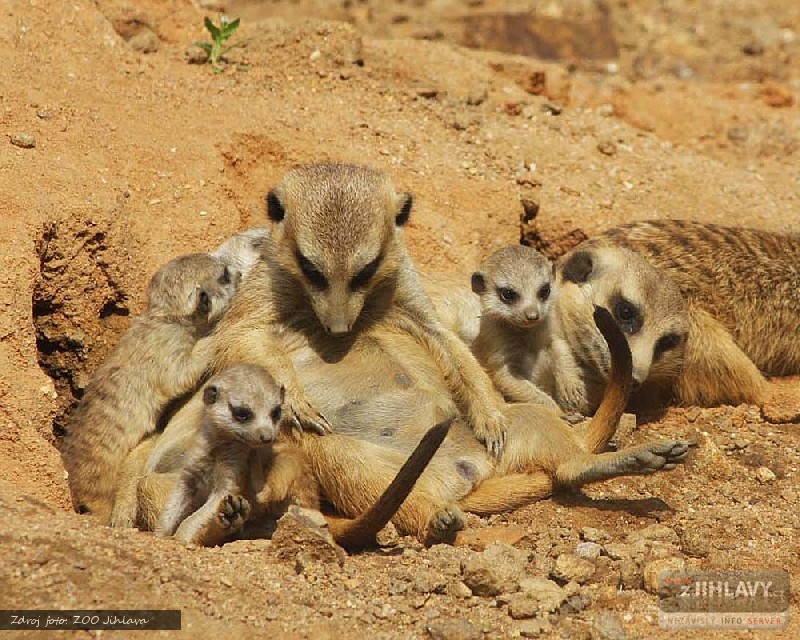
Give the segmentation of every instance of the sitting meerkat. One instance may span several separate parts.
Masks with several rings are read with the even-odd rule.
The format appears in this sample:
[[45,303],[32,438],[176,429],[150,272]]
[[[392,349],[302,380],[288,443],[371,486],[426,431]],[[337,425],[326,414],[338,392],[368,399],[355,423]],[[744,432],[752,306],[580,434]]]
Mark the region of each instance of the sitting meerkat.
[[541,253],[531,248],[518,245],[503,248],[490,255],[471,276],[472,297],[461,287],[445,287],[428,277],[423,280],[444,323],[469,345],[477,358],[488,372],[495,386],[509,402],[528,402],[543,405],[555,410],[560,409],[555,401],[537,385],[536,381],[553,373],[545,357],[540,357],[550,346],[553,331],[549,311],[557,295],[553,265]]
[[[431,335],[431,328],[421,310],[414,314],[405,279],[416,274],[402,247],[399,229],[410,215],[410,198],[399,197],[386,174],[362,166],[316,165],[290,171],[270,198],[271,218],[277,223],[266,259],[257,263],[214,333],[215,356],[212,368],[218,372],[239,361],[265,365],[277,381],[293,380],[310,403],[329,418],[334,433],[322,437],[300,432],[297,445],[306,453],[324,498],[343,516],[356,517],[378,503],[433,421],[456,412],[460,398],[437,352],[419,336]],[[500,405],[508,434],[500,456],[492,456],[466,423],[455,421],[448,437],[413,486],[392,519],[399,531],[429,541],[446,540],[465,524],[462,509],[495,514],[549,496],[556,486],[576,487],[625,474],[644,474],[675,467],[686,458],[689,444],[679,441],[648,442],[614,452],[605,452],[626,403],[634,369],[628,342],[609,311],[591,306],[590,288],[580,298],[589,303],[594,332],[608,342],[607,390],[586,429],[568,427],[559,414],[543,406],[524,403]],[[644,281],[617,264],[618,275],[597,286],[597,299],[608,300],[629,333],[631,316],[616,293],[636,293]],[[598,277],[605,263],[598,254],[591,263]]]
[[672,389],[680,403],[698,405],[761,403],[768,389],[763,374],[776,376],[800,373],[800,334],[797,330],[800,304],[800,236],[680,220],[654,220],[624,225],[607,231],[600,239],[605,243],[628,248],[640,254],[666,278],[674,280],[687,302],[690,330],[682,368],[672,381]]
[[155,430],[161,413],[173,398],[183,393],[201,377],[208,363],[204,348],[208,334],[228,304],[239,282],[239,275],[222,261],[207,254],[193,254],[174,259],[159,269],[149,284],[147,309],[134,320],[120,341],[97,370],[71,417],[61,448],[73,502],[77,511],[91,513],[107,524],[111,516],[119,471],[127,455],[146,436]]
[[[201,427],[188,451],[179,484],[173,492],[156,529],[156,534],[163,537],[172,536],[185,542],[209,546],[220,544],[239,532],[247,520],[254,505],[267,506],[269,499],[255,497],[249,479],[250,470],[262,448],[274,459],[284,456],[293,456],[292,464],[298,464],[297,472],[291,474],[289,486],[282,492],[281,501],[286,497],[307,507],[318,508],[317,488],[301,485],[313,482],[313,477],[291,449],[280,452],[271,449],[279,433],[283,414],[284,391],[265,370],[254,365],[243,364],[234,366],[213,377],[203,388],[204,414]],[[273,459],[267,467],[276,465]]]

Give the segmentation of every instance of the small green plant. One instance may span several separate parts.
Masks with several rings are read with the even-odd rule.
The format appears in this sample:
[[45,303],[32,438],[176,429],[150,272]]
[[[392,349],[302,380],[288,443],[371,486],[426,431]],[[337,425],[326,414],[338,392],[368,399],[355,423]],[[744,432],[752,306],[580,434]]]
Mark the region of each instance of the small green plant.
[[227,52],[239,45],[238,44],[225,46],[225,42],[233,36],[240,24],[240,18],[230,21],[226,16],[220,15],[220,26],[215,25],[207,15],[204,19],[204,25],[211,36],[213,42],[195,42],[194,45],[200,48],[207,54],[207,60],[212,66],[215,73],[219,73],[221,70],[219,63]]

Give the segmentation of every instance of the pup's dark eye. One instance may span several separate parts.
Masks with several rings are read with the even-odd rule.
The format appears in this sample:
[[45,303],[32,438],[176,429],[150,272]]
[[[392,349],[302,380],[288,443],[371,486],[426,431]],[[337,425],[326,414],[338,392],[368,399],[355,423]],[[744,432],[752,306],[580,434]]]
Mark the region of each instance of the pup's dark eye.
[[510,288],[505,287],[501,287],[497,289],[498,296],[505,304],[510,304],[518,300],[518,293],[514,290]]
[[351,291],[364,287],[375,274],[380,264],[382,258],[381,254],[364,267],[351,279],[350,284]]
[[282,409],[281,405],[276,405],[270,413],[271,420],[275,423],[280,422],[282,415]]
[[237,422],[241,423],[245,423],[249,421],[253,416],[253,412],[248,408],[243,406],[233,407],[235,406],[230,406],[231,413],[233,417]]
[[542,301],[546,301],[549,297],[551,293],[551,287],[550,283],[546,283],[541,286],[537,294],[539,299]]
[[328,286],[328,281],[319,269],[316,268],[312,262],[301,253],[297,252],[296,256],[301,270],[306,279],[315,287],[321,289],[326,289]]
[[201,290],[198,297],[198,311],[201,313],[206,314],[210,312],[211,308],[211,302],[210,298],[208,294],[205,290]]
[[682,340],[682,336],[672,333],[674,334],[667,334],[661,337],[656,343],[654,350],[654,359],[658,358],[666,352],[675,348],[681,344]]
[[223,285],[227,285],[231,283],[232,280],[230,271],[227,266],[223,268],[223,272],[219,279],[219,283]]
[[619,298],[613,306],[613,314],[615,319],[625,333],[630,334],[636,334],[641,328],[643,323],[643,319],[638,307],[625,298]]

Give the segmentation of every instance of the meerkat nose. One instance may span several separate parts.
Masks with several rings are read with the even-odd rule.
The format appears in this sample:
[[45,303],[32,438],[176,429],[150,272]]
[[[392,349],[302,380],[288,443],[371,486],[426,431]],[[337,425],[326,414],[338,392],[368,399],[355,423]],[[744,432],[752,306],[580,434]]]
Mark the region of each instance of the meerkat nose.
[[271,434],[264,433],[260,435],[260,439],[263,443],[267,443],[272,442],[273,438]]
[[332,335],[343,335],[349,333],[350,327],[345,321],[341,320],[337,320],[327,325],[328,332]]
[[526,312],[525,316],[528,321],[534,321],[538,319],[539,315],[538,311],[534,310],[530,310]]

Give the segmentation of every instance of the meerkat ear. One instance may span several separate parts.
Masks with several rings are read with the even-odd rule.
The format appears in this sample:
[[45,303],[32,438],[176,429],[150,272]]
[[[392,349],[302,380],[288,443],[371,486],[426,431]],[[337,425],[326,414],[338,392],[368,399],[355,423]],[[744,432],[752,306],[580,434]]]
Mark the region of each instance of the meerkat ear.
[[593,270],[593,260],[590,252],[582,250],[574,253],[568,258],[562,269],[565,280],[579,284],[584,283],[588,280]]
[[279,396],[280,404],[283,405],[285,401],[285,386],[281,384],[279,392]]
[[215,404],[217,400],[219,393],[217,386],[210,384],[204,388],[203,395],[203,400],[204,404],[209,406]]
[[413,203],[413,196],[409,193],[402,193],[399,197],[399,206],[398,211],[395,216],[395,224],[399,227],[404,226],[408,221]]
[[275,189],[269,191],[266,197],[267,214],[270,220],[274,222],[283,222],[285,215],[285,208],[280,199]]
[[471,285],[473,292],[481,296],[487,289],[485,276],[481,271],[477,271],[472,274],[471,279]]

